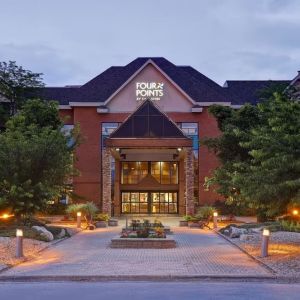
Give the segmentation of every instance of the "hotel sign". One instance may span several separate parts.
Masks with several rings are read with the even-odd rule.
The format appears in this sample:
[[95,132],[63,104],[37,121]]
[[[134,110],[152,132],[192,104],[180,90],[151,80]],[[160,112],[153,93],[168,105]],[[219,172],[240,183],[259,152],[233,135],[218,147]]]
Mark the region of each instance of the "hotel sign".
[[137,82],[136,85],[136,99],[137,101],[149,99],[154,101],[155,100],[160,100],[161,98],[164,94],[164,83],[160,82]]

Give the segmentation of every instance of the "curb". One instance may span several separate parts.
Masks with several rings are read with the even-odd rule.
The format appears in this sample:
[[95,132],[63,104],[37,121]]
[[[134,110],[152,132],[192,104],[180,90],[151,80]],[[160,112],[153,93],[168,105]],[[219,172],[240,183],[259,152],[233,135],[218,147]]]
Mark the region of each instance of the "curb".
[[[71,238],[75,235],[76,235],[82,231],[83,230],[78,230],[80,231],[76,231],[73,235],[69,237],[65,237],[61,239],[57,240],[55,240],[49,244],[42,248],[36,252],[34,253],[37,254],[38,254],[66,240]],[[14,267],[26,262],[31,261],[35,259],[35,256],[30,256],[28,257],[23,257],[25,258],[21,261],[17,262],[17,263],[12,265],[8,265],[0,270],[0,274]],[[1,282],[1,278],[0,280]]]
[[277,273],[274,269],[269,266],[256,257],[252,255],[245,250],[243,248],[236,244],[232,241],[229,238],[218,231],[214,229],[213,231],[218,235],[220,236],[231,244],[233,245],[248,256],[249,257],[255,261],[266,269],[271,273],[274,275],[278,274]]
[[96,276],[92,275],[82,276],[58,276],[52,275],[54,276],[0,276],[0,283],[3,282],[94,282],[117,281],[219,281],[242,282],[275,282],[288,283],[295,282],[300,283],[300,279],[290,278],[281,278],[273,276],[241,276],[235,275],[221,276],[215,275],[177,276],[168,275],[164,276],[139,275],[133,275],[125,276],[127,275],[115,276]]

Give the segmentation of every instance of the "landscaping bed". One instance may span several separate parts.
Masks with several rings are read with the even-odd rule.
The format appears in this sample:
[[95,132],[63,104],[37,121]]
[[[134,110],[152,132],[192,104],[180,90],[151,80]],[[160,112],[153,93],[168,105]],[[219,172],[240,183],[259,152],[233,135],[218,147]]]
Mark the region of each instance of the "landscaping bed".
[[[235,227],[238,228],[243,229],[243,233],[237,234],[233,237],[230,237],[230,232],[226,233],[226,229],[221,229],[220,232],[226,236],[235,244],[251,255],[255,257],[262,262],[274,270],[278,275],[285,276],[300,277],[300,233],[298,232],[281,231],[280,228],[276,222],[270,223],[253,224],[253,226],[250,224]],[[262,228],[266,227],[268,227],[272,230],[279,229],[279,231],[272,232],[270,233],[269,248],[269,256],[262,258],[261,255]]]
[[[36,219],[26,220],[20,225],[13,219],[7,220],[0,220],[0,270],[7,267],[7,266],[14,265],[27,259],[35,256],[39,252],[54,243],[61,239],[71,236],[75,232],[68,228],[46,224]],[[23,232],[24,241],[23,242],[24,258],[19,259],[15,258],[16,252],[16,230],[20,228]]]

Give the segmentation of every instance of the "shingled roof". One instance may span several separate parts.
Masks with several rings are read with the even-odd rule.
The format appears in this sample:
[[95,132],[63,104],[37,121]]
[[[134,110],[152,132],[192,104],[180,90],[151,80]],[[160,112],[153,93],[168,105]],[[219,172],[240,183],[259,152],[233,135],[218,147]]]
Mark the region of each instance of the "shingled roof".
[[227,81],[227,87],[222,87],[215,82],[193,68],[189,66],[177,66],[166,59],[162,57],[140,57],[125,66],[114,66],[109,68],[99,75],[81,86],[69,87],[46,87],[41,89],[40,96],[48,100],[57,100],[62,105],[67,105],[71,102],[92,102],[103,103],[108,99],[133,75],[150,59],[156,65],[172,80],[192,99],[196,102],[205,102],[241,104],[248,102],[255,104],[258,100],[257,91],[268,86],[270,82],[286,83],[288,85],[289,81]]
[[248,80],[229,80],[225,82],[224,87],[229,98],[230,98],[233,105],[242,105],[246,103],[254,104],[254,105],[258,103],[260,98],[260,94],[261,94],[263,90],[270,88],[273,86],[279,85],[283,86],[283,89],[287,87],[291,81],[285,80],[262,80],[258,81],[254,80],[246,81]]

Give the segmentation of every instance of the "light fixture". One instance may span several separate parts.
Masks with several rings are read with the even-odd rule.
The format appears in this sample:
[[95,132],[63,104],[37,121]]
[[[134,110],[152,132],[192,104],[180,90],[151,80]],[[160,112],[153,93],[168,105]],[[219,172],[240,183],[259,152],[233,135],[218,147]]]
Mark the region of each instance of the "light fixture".
[[265,228],[264,230],[263,228],[263,236],[269,236],[270,234],[270,230]]
[[16,236],[19,237],[23,237],[23,230],[21,229],[16,229]]
[[118,148],[114,149],[118,152],[120,151],[120,148]]
[[82,215],[81,212],[77,212],[77,216],[80,217]]
[[213,212],[213,216],[216,217],[218,216],[218,212]]
[[177,148],[177,151],[180,152],[182,151],[182,148],[178,147],[180,148]]
[[292,212],[293,215],[295,216],[299,214],[299,211],[296,209],[295,208]]
[[3,214],[2,218],[5,219],[9,218],[9,215],[5,213],[6,214]]

